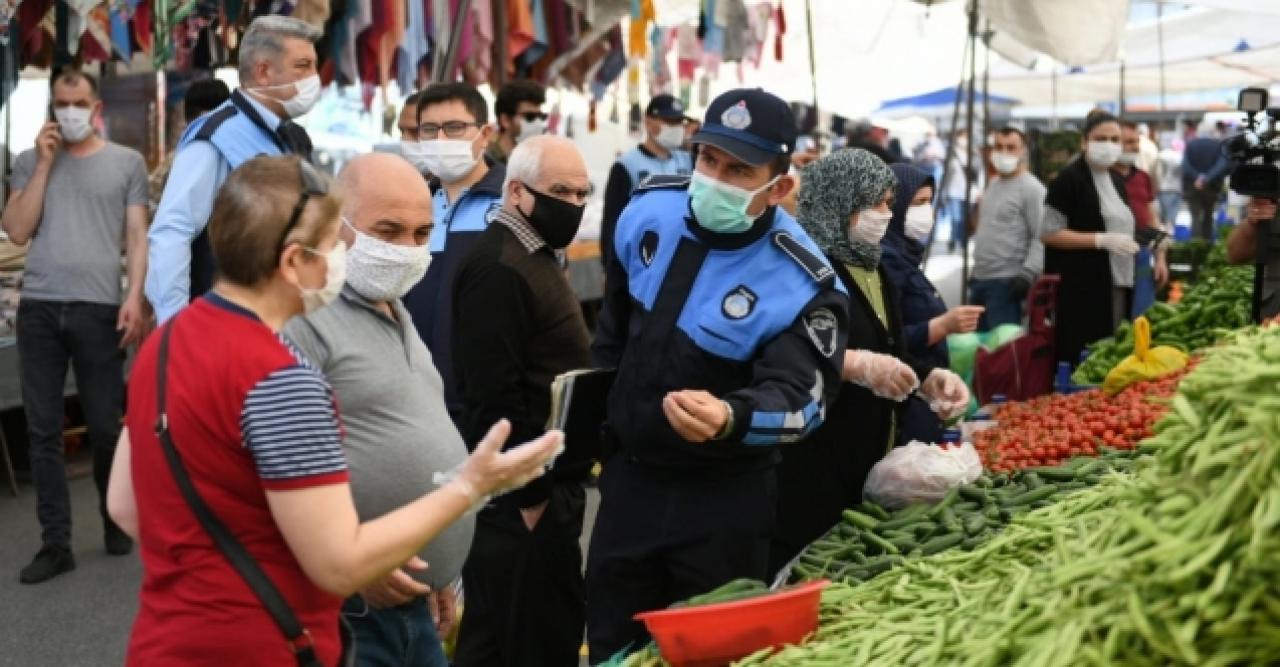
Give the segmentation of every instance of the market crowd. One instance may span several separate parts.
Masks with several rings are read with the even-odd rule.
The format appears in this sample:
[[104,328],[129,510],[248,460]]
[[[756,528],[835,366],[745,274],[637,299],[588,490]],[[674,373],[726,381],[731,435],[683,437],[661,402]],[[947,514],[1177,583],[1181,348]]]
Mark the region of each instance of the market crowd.
[[[320,98],[314,28],[292,18],[257,18],[241,41],[238,90],[202,83],[187,93],[187,127],[170,162],[150,186],[141,155],[93,132],[102,104],[92,77],[69,70],[52,79],[52,119],[16,164],[3,227],[16,244],[31,241],[18,324],[22,381],[43,545],[20,579],[34,584],[75,569],[62,437],[62,383],[70,364],[86,414],[108,553],[141,552],[144,574],[127,664],[338,664],[345,652],[362,665],[447,665],[442,639],[456,634],[455,665],[576,665],[585,630],[593,665],[648,641],[634,617],[741,577],[769,578],[860,500],[866,474],[891,449],[912,440],[939,442],[944,422],[968,409],[970,392],[948,365],[947,335],[1021,322],[1026,294],[1042,273],[1059,274],[1059,356],[1068,359],[1131,312],[1140,280],[1165,281],[1162,237],[1182,189],[1197,220],[1229,169],[1197,138],[1173,161],[1133,124],[1099,111],[1085,121],[1080,154],[1047,187],[1029,172],[1029,137],[1011,126],[989,137],[991,175],[972,204],[956,175],[975,163],[962,137],[949,152],[931,135],[908,157],[868,124],[828,155],[801,149],[790,105],[763,90],[733,90],[713,100],[699,123],[670,95],[656,95],[645,110],[643,142],[618,158],[604,189],[605,298],[593,337],[565,276],[564,258],[593,190],[581,152],[567,139],[547,134],[542,87],[519,81],[499,91],[492,115],[481,93],[461,82],[432,85],[409,97],[400,116],[401,154],[373,153],[350,160],[333,182],[310,166],[311,140],[297,123]],[[556,376],[586,367],[613,371],[599,451],[586,452],[547,427]],[[958,226],[975,219],[972,305],[948,309],[920,267],[934,234],[935,204]],[[580,547],[587,485],[598,458],[601,504],[585,559]],[[125,391],[123,348],[138,350]],[[1275,214],[1255,202],[1252,218]]]

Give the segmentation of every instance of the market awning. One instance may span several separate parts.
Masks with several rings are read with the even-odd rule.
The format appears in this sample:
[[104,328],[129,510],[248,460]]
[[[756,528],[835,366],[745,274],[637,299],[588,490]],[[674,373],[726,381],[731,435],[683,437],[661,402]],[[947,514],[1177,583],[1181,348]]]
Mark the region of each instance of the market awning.
[[[951,114],[957,98],[966,99],[965,93],[954,86],[914,96],[885,101],[871,115],[888,118],[901,118],[913,116],[935,117]],[[975,104],[981,107],[988,101],[993,109],[1004,111],[1020,103],[1016,98],[993,95],[988,100],[979,91],[975,98]]]

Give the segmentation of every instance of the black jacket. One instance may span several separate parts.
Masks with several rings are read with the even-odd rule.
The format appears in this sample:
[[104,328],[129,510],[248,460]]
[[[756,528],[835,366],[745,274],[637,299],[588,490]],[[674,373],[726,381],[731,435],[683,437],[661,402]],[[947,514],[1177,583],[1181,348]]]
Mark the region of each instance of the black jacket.
[[[803,442],[782,449],[782,462],[777,471],[779,498],[778,528],[771,551],[771,570],[776,571],[797,553],[838,521],[842,510],[861,502],[863,485],[871,467],[887,453],[893,416],[902,424],[903,404],[877,397],[868,389],[847,382],[841,384],[839,396],[828,411],[826,422]],[[882,325],[871,304],[843,265],[831,259],[839,279],[851,295],[848,348],[893,355],[904,361],[923,379],[935,367],[909,358],[902,334],[902,319],[894,293],[883,267],[879,269],[884,302],[889,323],[888,328]]]
[[[1078,363],[1080,353],[1087,344],[1113,334],[1116,323],[1112,321],[1112,279],[1108,252],[1104,250],[1063,250],[1045,246],[1045,273],[1062,276],[1057,295],[1055,334],[1056,359],[1074,365]],[[1099,196],[1087,163],[1082,156],[1067,165],[1048,186],[1045,203],[1066,216],[1069,230],[1085,233],[1106,232]],[[1110,172],[1110,177],[1122,201],[1129,203],[1124,183],[1116,173]]]

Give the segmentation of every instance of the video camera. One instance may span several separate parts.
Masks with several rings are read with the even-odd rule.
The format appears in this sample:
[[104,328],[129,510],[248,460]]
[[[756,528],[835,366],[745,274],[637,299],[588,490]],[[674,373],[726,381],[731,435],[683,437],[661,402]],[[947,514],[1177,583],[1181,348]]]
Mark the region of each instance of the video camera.
[[1223,143],[1223,150],[1238,165],[1231,174],[1230,188],[1239,194],[1254,197],[1280,199],[1280,140],[1280,108],[1268,108],[1269,96],[1266,88],[1246,88],[1239,93],[1238,108],[1247,114],[1246,129]]

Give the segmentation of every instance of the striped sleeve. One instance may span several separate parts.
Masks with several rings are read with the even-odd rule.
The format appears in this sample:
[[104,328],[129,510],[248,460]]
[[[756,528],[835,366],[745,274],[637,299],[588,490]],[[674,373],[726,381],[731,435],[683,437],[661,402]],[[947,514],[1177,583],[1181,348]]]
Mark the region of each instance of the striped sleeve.
[[294,365],[276,371],[258,383],[246,397],[241,415],[241,429],[245,445],[252,454],[264,487],[273,490],[295,489],[345,482],[348,478],[338,419],[331,390],[324,380],[314,369],[301,365]]

